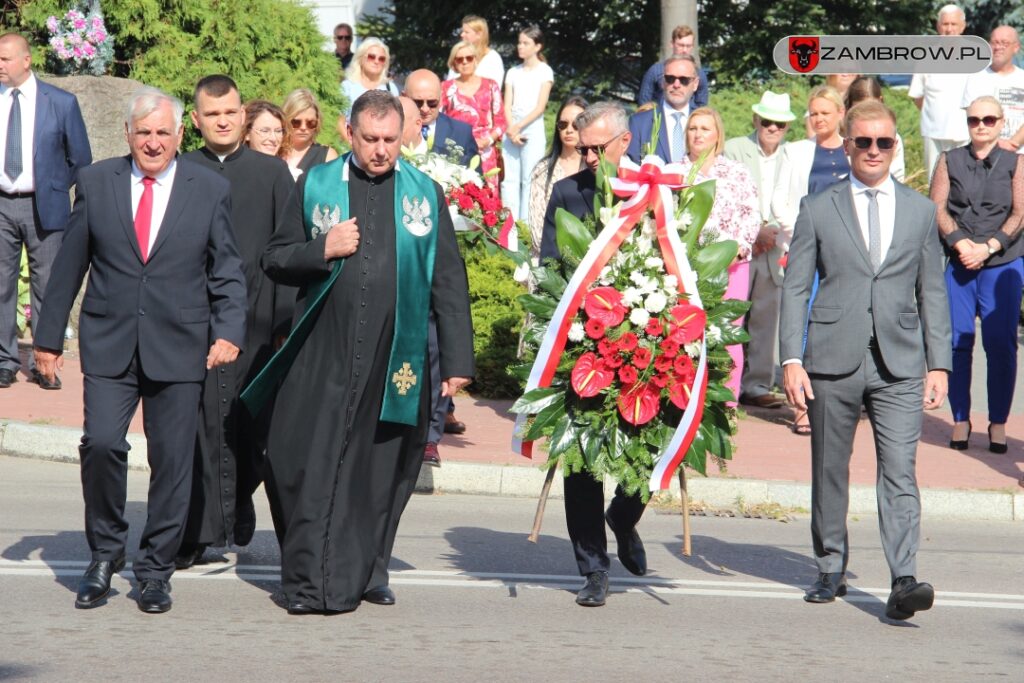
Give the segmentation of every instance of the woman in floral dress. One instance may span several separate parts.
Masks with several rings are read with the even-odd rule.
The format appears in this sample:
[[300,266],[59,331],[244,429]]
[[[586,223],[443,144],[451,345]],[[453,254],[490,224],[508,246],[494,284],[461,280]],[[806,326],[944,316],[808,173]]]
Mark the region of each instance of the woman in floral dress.
[[499,84],[492,80],[476,74],[477,52],[473,45],[465,41],[460,41],[451,50],[447,65],[459,75],[442,83],[442,113],[470,125],[478,147],[481,164],[480,169],[490,187],[498,190],[498,155],[495,148],[496,143],[501,140],[506,128],[506,122]]

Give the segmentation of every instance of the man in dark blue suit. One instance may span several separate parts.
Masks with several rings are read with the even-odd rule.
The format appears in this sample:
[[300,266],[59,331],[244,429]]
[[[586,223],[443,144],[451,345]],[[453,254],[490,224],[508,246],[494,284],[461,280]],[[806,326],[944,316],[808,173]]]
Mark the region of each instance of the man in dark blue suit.
[[[31,69],[30,44],[19,34],[8,33],[0,36],[0,160],[4,164],[0,177],[0,388],[9,387],[15,380],[20,363],[17,345],[17,284],[22,246],[26,248],[29,257],[32,319],[37,321],[43,310],[43,296],[70,212],[69,188],[75,183],[78,170],[92,163],[91,151],[78,103],[74,95],[36,79]],[[60,389],[59,380],[49,383],[36,370],[29,358],[30,378],[45,389]]]
[[183,537],[190,496],[201,388],[208,369],[235,361],[245,338],[247,299],[242,263],[232,235],[229,182],[213,172],[175,156],[183,135],[181,102],[155,89],[146,87],[132,95],[125,126],[131,156],[108,159],[80,171],[69,224],[46,293],[47,304],[34,336],[36,367],[51,382],[61,364],[63,334],[73,301],[87,270],[90,274],[80,321],[80,349],[84,383],[84,432],[80,448],[86,531],[92,561],[79,585],[75,606],[86,609],[104,603],[112,575],[124,567],[128,527],[124,514],[126,495],[127,428],[141,398],[151,473],[146,523],[132,568],[139,583],[138,606],[147,613],[167,612],[171,606],[169,579],[174,570],[174,557]]
[[666,162],[679,162],[686,154],[686,126],[690,111],[691,98],[699,83],[698,67],[693,57],[686,55],[673,55],[664,61],[664,95],[655,109],[639,112],[631,117],[629,124],[632,139],[628,152],[630,159],[639,163],[643,155],[643,147],[651,141],[655,112],[661,119],[657,142],[654,153]]
[[[627,495],[620,486],[607,510],[604,510],[603,482],[585,470],[567,475],[564,480],[564,502],[567,525],[579,571],[586,580],[576,599],[578,605],[592,607],[604,605],[607,596],[609,563],[605,525],[606,521],[616,537],[618,557],[625,568],[633,574],[644,575],[647,568],[645,549],[635,528],[646,507],[638,495]],[[541,258],[559,258],[555,235],[555,220],[557,211],[562,208],[582,220],[593,213],[596,175],[602,157],[616,167],[631,142],[627,116],[621,105],[610,102],[599,102],[590,106],[575,119],[575,126],[579,133],[579,149],[586,164],[586,169],[555,183],[545,215],[541,248]]]
[[462,150],[458,158],[461,165],[467,166],[472,158],[478,154],[478,147],[473,135],[471,126],[440,113],[441,93],[441,84],[437,75],[428,70],[423,69],[411,72],[407,78],[403,94],[413,100],[420,113],[422,135],[424,140],[434,140],[429,151],[448,156],[455,146]]

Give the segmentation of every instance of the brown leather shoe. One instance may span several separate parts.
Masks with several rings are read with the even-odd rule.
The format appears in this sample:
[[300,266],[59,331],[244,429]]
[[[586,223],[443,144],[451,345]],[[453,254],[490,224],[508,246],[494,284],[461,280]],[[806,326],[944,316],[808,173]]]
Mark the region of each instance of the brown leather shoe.
[[447,413],[444,428],[444,433],[453,434],[463,434],[466,430],[466,426],[464,422],[458,420],[453,413]]
[[744,405],[762,408],[771,409],[779,408],[785,403],[783,399],[770,393],[757,396],[750,396],[746,394],[741,395],[739,402]]

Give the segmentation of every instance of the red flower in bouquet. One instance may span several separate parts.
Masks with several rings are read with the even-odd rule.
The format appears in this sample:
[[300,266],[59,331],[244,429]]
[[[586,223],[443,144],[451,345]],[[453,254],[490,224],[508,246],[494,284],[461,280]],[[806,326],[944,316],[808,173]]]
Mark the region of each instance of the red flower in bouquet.
[[484,223],[487,227],[494,227],[498,222],[498,218],[497,214],[493,211],[485,211],[483,219]]
[[614,371],[606,367],[603,361],[592,352],[587,352],[580,356],[573,368],[571,375],[571,384],[575,392],[581,397],[586,398],[594,396],[611,384],[614,378]]
[[670,359],[676,357],[680,347],[679,343],[671,339],[665,339],[660,345],[662,356]]
[[679,304],[672,308],[671,313],[674,323],[671,335],[673,340],[681,344],[686,344],[701,338],[704,332],[706,324],[706,314],[704,310],[690,304]]
[[673,381],[669,389],[669,398],[672,403],[681,409],[685,409],[688,403],[695,378],[695,369],[691,359],[685,355],[680,355],[675,359],[673,367]]
[[630,386],[637,382],[638,376],[637,370],[632,365],[622,365],[618,371],[619,380],[625,385]]
[[599,287],[590,291],[586,296],[584,304],[584,309],[588,317],[592,320],[596,320],[606,326],[615,326],[620,324],[625,317],[627,309],[622,303],[622,294],[612,287]]
[[598,343],[597,347],[599,354],[607,359],[610,357],[618,354],[618,344],[607,338],[602,338]]
[[600,339],[605,336],[606,328],[599,320],[591,319],[585,325],[585,333],[592,339]]
[[459,208],[466,211],[470,210],[474,207],[475,203],[473,199],[469,195],[465,194],[458,195],[457,201]]
[[620,349],[627,352],[632,351],[637,348],[638,342],[637,336],[632,332],[626,332],[619,338],[618,343]]
[[652,358],[651,350],[641,347],[635,350],[632,358],[632,362],[635,367],[639,369],[645,369],[650,365]]
[[664,330],[660,319],[656,317],[652,317],[647,324],[645,328],[646,334],[650,336],[659,336],[663,334]]
[[617,402],[620,414],[628,423],[639,426],[646,423],[653,419],[659,411],[660,405],[660,390],[655,386],[645,383],[636,383],[620,395]]
[[663,354],[657,357],[654,362],[654,367],[657,372],[662,373],[670,371],[673,367],[673,359]]
[[489,196],[482,199],[480,203],[484,211],[495,212],[499,211],[502,207],[500,200],[493,196]]
[[[667,386],[669,377],[667,374],[654,374],[651,378],[651,383],[658,387],[659,389],[663,389]],[[655,364],[657,367],[657,359]]]

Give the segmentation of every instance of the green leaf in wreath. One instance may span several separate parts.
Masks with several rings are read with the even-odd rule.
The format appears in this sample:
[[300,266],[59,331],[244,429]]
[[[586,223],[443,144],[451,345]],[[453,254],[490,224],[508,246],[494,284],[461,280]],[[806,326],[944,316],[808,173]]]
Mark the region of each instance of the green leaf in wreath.
[[561,393],[562,400],[557,400],[538,412],[526,432],[522,437],[522,441],[534,441],[549,433],[558,420],[566,419],[564,393]]
[[709,244],[695,253],[693,260],[693,266],[699,276],[706,277],[716,273],[727,271],[737,254],[738,244],[731,240],[726,240]]
[[557,299],[560,299],[567,285],[567,281],[554,269],[540,267],[531,269],[531,274],[537,287]]
[[733,391],[718,383],[709,381],[706,392],[706,402],[730,402],[736,400]]
[[[549,453],[551,458],[556,458],[565,454],[576,444],[577,432],[577,428],[571,419],[566,418],[556,424],[548,441]],[[564,466],[569,463],[563,463],[563,468]]]
[[699,429],[695,434],[690,446],[684,459],[684,463],[700,474],[706,476],[706,468],[707,450],[703,435],[702,435]]
[[684,212],[688,213],[691,219],[685,233],[684,238],[691,253],[695,250],[697,239],[709,216],[713,205],[716,191],[716,182],[713,178],[689,187],[683,191],[678,212],[680,217]]
[[563,258],[570,257],[577,262],[583,258],[593,239],[591,234],[580,219],[564,209],[560,208],[556,212],[555,220],[556,228],[556,241],[559,252]]
[[600,429],[589,428],[585,428],[579,431],[579,436],[580,446],[586,463],[589,470],[593,471],[597,459],[605,440],[605,436]]
[[517,400],[509,410],[513,413],[530,415],[537,414],[545,408],[556,402],[562,402],[564,406],[564,389],[560,387],[540,387],[527,392]]
[[541,294],[522,294],[516,298],[524,310],[546,321],[551,319],[557,307],[557,302],[549,296]]

